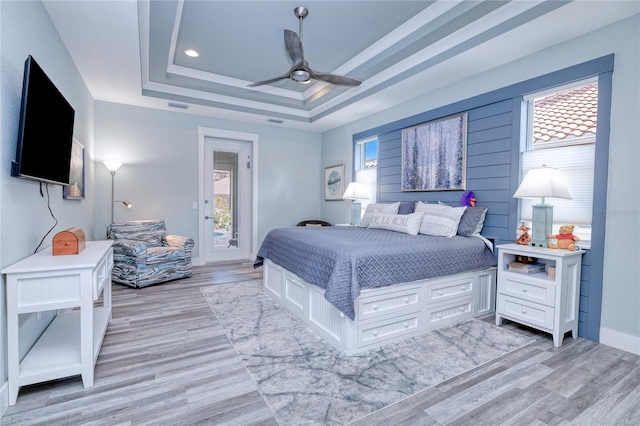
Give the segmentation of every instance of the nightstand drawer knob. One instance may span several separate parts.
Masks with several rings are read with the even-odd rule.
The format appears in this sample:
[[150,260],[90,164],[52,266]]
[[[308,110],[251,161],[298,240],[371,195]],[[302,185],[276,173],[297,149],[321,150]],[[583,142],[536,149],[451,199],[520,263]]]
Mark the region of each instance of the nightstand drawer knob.
[[373,310],[377,310],[378,309],[378,305],[373,304],[375,305],[373,305]]
[[463,285],[461,288],[462,291],[465,291],[466,289],[465,285],[464,287]]
[[465,311],[465,307],[460,307],[460,311],[463,312]]
[[437,314],[437,316],[439,319],[442,318],[442,314]]
[[408,322],[405,322],[404,325],[405,328],[408,328],[409,324]]
[[378,335],[378,332],[377,331],[373,331],[373,333],[372,333],[374,337]]
[[525,292],[525,293],[529,290],[526,288],[527,287],[523,288],[523,292]]
[[526,314],[527,313],[526,309],[522,309],[522,314]]
[[443,294],[443,291],[439,291],[438,294],[440,296],[444,295]]
[[407,297],[405,297],[404,300],[405,303],[409,303],[409,298]]

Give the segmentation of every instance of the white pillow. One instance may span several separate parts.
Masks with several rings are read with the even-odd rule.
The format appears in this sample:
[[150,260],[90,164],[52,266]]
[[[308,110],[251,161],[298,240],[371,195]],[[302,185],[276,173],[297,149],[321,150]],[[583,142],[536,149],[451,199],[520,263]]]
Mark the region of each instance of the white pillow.
[[371,221],[376,210],[381,213],[396,214],[399,208],[400,202],[385,204],[376,203],[372,203],[367,206],[364,214],[361,220],[360,225],[362,227],[368,227]]
[[415,212],[424,212],[424,216],[422,222],[419,233],[423,234],[437,236],[453,237],[457,234],[458,224],[467,206],[457,207],[451,207],[446,205],[432,204],[428,204],[421,202],[417,202],[415,208]]
[[401,215],[381,213],[376,210],[369,226],[367,227],[370,229],[382,229],[409,234],[410,235],[417,235],[420,229],[424,213],[422,212],[418,213],[406,214]]

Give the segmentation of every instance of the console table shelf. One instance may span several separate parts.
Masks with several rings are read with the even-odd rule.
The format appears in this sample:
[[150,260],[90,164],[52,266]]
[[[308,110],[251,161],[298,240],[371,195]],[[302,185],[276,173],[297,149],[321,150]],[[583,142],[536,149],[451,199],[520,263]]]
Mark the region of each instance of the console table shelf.
[[[111,271],[113,267],[112,241],[87,242],[85,250],[76,255],[53,256],[50,247],[2,270],[6,274],[7,296],[8,364],[9,404],[14,406],[21,386],[77,375],[81,375],[85,387],[94,386],[94,368],[107,327],[111,319]],[[23,359],[19,360],[19,314],[58,310],[56,316]],[[101,306],[94,306],[101,294],[103,294]]]

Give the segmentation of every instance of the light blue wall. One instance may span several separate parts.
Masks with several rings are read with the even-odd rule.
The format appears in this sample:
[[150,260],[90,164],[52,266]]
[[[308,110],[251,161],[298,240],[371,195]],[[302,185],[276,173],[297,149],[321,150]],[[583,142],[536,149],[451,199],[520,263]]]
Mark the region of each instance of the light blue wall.
[[[628,197],[632,193],[637,195],[640,177],[637,165],[638,157],[638,119],[640,115],[638,77],[640,72],[639,19],[637,15],[633,17],[481,74],[447,87],[437,89],[427,95],[325,133],[323,137],[323,166],[344,162],[346,166],[345,176],[352,176],[352,135],[504,87],[613,53],[615,57],[613,80],[607,203],[608,216],[606,228],[601,329],[601,342],[640,353],[640,282],[637,278],[636,265],[640,256],[639,239],[624,237],[630,235],[640,235],[639,206],[638,196]],[[345,223],[349,216],[349,205],[345,203],[326,203],[322,205],[323,220]]]
[[198,243],[198,211],[192,209],[192,203],[198,201],[198,127],[222,129],[259,135],[257,164],[258,170],[258,245],[269,230],[276,227],[293,226],[301,220],[319,217],[321,198],[321,172],[319,160],[321,153],[321,138],[319,134],[192,115],[170,111],[164,111],[97,101],[95,106],[96,172],[96,206],[95,235],[102,236],[110,220],[111,176],[101,160],[121,161],[123,165],[115,174],[115,199],[127,199],[134,205],[130,210],[115,204],[114,220],[127,220],[161,218],[166,221],[168,232],[192,237],[196,242],[196,258]]
[[[27,55],[32,55],[76,111],[74,135],[85,147],[87,199],[80,201],[63,200],[61,186],[49,185],[50,205],[59,223],[45,239],[42,247],[50,246],[52,237],[56,233],[73,226],[83,228],[88,240],[93,239],[93,208],[94,202],[93,179],[93,101],[83,81],[42,4],[34,1],[0,1],[0,26],[1,52],[0,75],[1,82],[0,101],[1,110],[0,135],[0,266],[5,267],[32,254],[42,239],[55,222],[51,217],[47,205],[47,199],[40,196],[38,183],[10,177],[11,161],[15,158],[24,65]],[[6,361],[6,298],[4,276],[0,285],[0,396],[0,413],[6,400]],[[44,315],[39,322],[35,315],[21,317],[21,352],[30,347],[50,320],[51,315]]]

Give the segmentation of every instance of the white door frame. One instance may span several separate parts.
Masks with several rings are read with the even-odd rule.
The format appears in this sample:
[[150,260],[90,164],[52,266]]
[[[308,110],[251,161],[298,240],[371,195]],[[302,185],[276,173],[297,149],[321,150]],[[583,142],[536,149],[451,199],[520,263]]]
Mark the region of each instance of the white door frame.
[[219,129],[202,127],[198,127],[198,163],[199,167],[198,194],[198,257],[193,259],[194,265],[203,265],[206,263],[205,244],[205,202],[204,180],[205,166],[205,138],[210,138],[232,140],[248,143],[250,143],[251,147],[252,164],[251,171],[252,192],[251,221],[251,246],[249,250],[250,259],[254,259],[257,252],[258,195],[258,146],[259,136],[256,134]]

